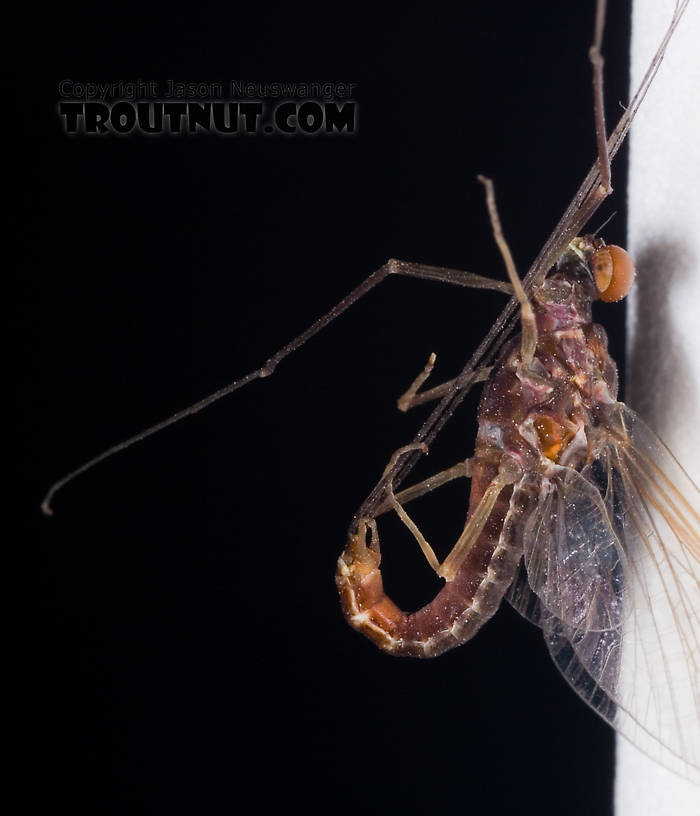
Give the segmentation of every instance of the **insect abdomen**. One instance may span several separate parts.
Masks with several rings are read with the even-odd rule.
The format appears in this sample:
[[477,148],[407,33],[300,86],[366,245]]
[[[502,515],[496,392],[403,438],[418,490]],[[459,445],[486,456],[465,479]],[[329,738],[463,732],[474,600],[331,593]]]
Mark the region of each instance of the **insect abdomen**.
[[529,507],[530,495],[517,488],[505,490],[496,502],[487,524],[452,581],[447,582],[431,603],[412,614],[405,613],[385,595],[379,565],[380,557],[372,542],[368,547],[365,538],[371,525],[361,522],[357,533],[353,535],[338,562],[336,578],[344,613],[350,624],[384,650],[393,654],[420,657],[433,657],[467,641],[496,611],[504,594],[512,581],[520,561],[522,549],[514,532],[522,522],[522,517]]

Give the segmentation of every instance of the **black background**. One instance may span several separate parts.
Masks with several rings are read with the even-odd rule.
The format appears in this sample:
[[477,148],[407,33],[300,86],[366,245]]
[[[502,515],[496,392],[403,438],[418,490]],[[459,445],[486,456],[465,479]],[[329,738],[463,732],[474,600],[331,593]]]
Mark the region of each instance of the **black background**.
[[[503,296],[393,278],[278,369],[278,373],[94,470],[57,496],[52,520],[39,515],[39,501],[52,481],[96,452],[251,370],[391,256],[505,277],[489,229],[477,172],[494,177],[504,227],[519,268],[524,272],[595,158],[588,60],[594,3],[390,4],[368,9],[319,3],[177,7],[57,7],[32,35],[20,126],[28,160],[19,165],[21,218],[7,240],[18,252],[12,275],[19,423],[9,436],[22,447],[19,507],[25,527],[16,537],[27,582],[14,613],[24,649],[17,663],[23,688],[21,757],[32,770],[26,795],[68,805],[79,813],[229,813],[251,797],[261,813],[299,805],[306,812],[605,814],[610,811],[614,734],[565,686],[536,631],[505,605],[471,643],[431,662],[386,657],[344,624],[332,577],[349,521],[395,449],[410,439],[428,410],[399,414],[394,404],[433,350],[438,354],[435,383],[453,377],[499,312]],[[356,82],[360,131],[351,136],[65,136],[56,109],[59,81],[138,79]],[[419,606],[439,587],[410,538],[390,522],[383,526],[386,584],[400,604]],[[613,123],[627,94],[628,2],[612,3],[606,37],[608,115]],[[415,511],[429,538],[444,556],[464,523],[465,485],[453,485]],[[415,475],[420,478],[473,453],[475,399],[467,401]],[[613,169],[617,193],[592,226],[617,209],[605,239],[624,243],[624,152]],[[623,307],[599,311],[621,360]]]

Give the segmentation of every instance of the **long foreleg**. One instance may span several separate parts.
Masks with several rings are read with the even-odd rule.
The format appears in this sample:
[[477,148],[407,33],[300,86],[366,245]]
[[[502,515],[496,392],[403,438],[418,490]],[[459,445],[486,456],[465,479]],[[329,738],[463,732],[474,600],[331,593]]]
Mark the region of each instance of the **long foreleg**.
[[472,288],[491,289],[510,295],[513,291],[508,283],[491,279],[465,271],[391,259],[374,272],[329,311],[273,355],[258,369],[218,390],[188,407],[144,430],[110,447],[65,475],[51,486],[41,504],[42,511],[47,515],[51,515],[53,498],[57,491],[99,463],[187,417],[194,415],[220,399],[242,388],[257,379],[270,376],[281,361],[290,355],[323,329],[381,282],[391,275],[420,278]]

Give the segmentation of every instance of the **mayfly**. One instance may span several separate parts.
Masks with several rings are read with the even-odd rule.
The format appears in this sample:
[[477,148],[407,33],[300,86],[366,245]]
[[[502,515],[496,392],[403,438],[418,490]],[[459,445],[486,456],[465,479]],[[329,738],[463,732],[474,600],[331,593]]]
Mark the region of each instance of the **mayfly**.
[[[405,409],[435,398],[440,401],[414,439],[394,455],[379,482],[356,513],[336,573],[342,604],[349,623],[390,653],[431,657],[466,641],[493,614],[504,596],[542,629],[555,662],[578,693],[621,732],[637,740],[637,733],[652,736],[659,760],[691,776],[700,773],[696,744],[698,721],[698,609],[700,544],[697,489],[651,431],[617,399],[616,373],[602,329],[591,323],[590,301],[620,299],[632,280],[625,252],[581,231],[611,191],[610,162],[620,147],[688,1],[680,3],[643,82],[609,139],[603,121],[601,40],[604,3],[598,2],[593,58],[598,159],[521,284],[500,226],[491,181],[483,179],[493,231],[507,267],[509,285],[456,270],[392,261],[385,264],[320,320],[274,355],[261,368],[150,429],[104,452],[51,487],[42,507],[49,513],[54,493],[68,481],[109,456],[257,379],[271,375],[279,363],[389,275],[403,275],[515,293],[460,375],[444,385],[421,391],[435,363],[432,357],[401,403]],[[431,565],[447,582],[434,601],[414,614],[404,614],[385,594],[381,583],[378,519],[389,510],[395,512],[417,540]],[[484,381],[475,454],[431,478],[400,490],[400,485],[472,387]],[[467,523],[448,557],[440,562],[405,507],[455,478],[472,478]],[[636,666],[635,677],[622,678],[622,664]],[[656,620],[673,620],[672,630],[659,631]],[[518,321],[521,332],[511,337]]]

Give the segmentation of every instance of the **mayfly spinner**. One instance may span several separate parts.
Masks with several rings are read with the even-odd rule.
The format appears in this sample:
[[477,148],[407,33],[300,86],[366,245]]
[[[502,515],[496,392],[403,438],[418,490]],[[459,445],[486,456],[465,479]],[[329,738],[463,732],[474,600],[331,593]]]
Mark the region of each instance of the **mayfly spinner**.
[[[58,481],[46,496],[42,509],[50,514],[53,496],[63,485],[102,460],[257,379],[271,375],[279,363],[390,274],[403,275],[507,292],[513,297],[459,376],[452,381],[421,392],[435,362],[434,354],[399,404],[403,410],[431,400],[440,401],[411,443],[395,452],[381,479],[355,515],[335,573],[343,610],[350,625],[392,654],[429,658],[465,642],[493,615],[504,597],[542,629],[552,657],[573,688],[607,721],[670,768],[700,780],[700,523],[698,490],[659,439],[617,397],[617,374],[604,330],[590,320],[593,300],[620,301],[633,283],[634,271],[625,251],[581,230],[611,191],[610,166],[649,87],[689,0],[679,4],[641,85],[610,137],[606,137],[603,109],[601,46],[605,3],[598,0],[592,56],[598,159],[521,283],[501,228],[491,181],[482,177],[494,236],[508,271],[509,284],[455,270],[397,261],[387,262],[316,323],[271,357],[264,366],[187,409],[108,450]],[[413,614],[404,613],[383,591],[378,518],[393,511],[413,535],[431,566],[446,582],[432,602]],[[474,455],[429,478],[398,491],[399,486],[474,384],[483,382]],[[472,478],[466,525],[446,558],[441,563],[405,506],[456,478]]]

